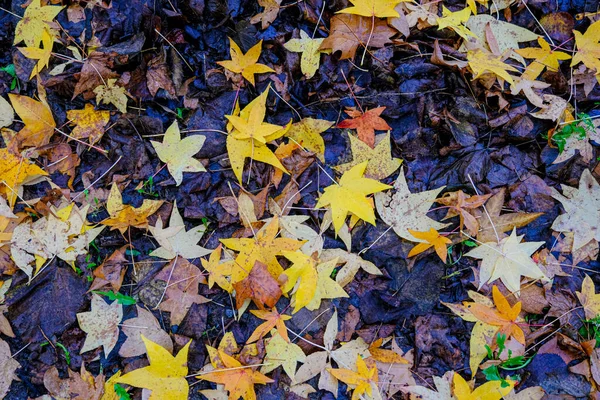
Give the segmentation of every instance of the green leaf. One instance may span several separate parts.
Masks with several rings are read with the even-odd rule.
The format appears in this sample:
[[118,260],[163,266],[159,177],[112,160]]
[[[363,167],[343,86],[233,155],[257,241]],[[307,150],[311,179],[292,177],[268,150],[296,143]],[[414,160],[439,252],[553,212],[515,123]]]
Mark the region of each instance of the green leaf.
[[93,291],[93,293],[94,293],[105,296],[110,300],[116,300],[119,304],[126,305],[132,305],[136,304],[136,300],[133,298],[129,296],[122,294],[118,292],[117,293],[113,292],[105,291],[107,292],[97,291]]
[[114,384],[114,388],[115,392],[119,397],[120,400],[131,400],[131,397],[124,387],[123,387],[118,384]]

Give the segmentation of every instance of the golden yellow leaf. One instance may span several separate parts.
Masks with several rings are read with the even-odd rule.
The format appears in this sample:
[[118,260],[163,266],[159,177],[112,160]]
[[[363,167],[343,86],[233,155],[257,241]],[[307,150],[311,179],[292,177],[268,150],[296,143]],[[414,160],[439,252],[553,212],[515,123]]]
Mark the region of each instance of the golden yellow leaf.
[[438,26],[438,30],[446,28],[450,28],[465,40],[476,37],[464,24],[468,21],[471,14],[471,8],[464,8],[461,10],[454,12],[450,11],[443,5],[442,13],[442,17],[437,19]]
[[572,59],[571,66],[574,66],[581,62],[589,68],[596,71],[596,78],[600,84],[600,21],[597,21],[588,27],[585,33],[583,34],[578,31],[574,30],[573,33],[575,37],[577,48],[577,52]]
[[116,379],[115,382],[152,390],[148,400],[187,400],[189,391],[188,383],[185,378],[188,373],[187,360],[191,339],[180,351],[174,358],[166,349],[146,338],[142,334],[142,339],[145,344],[150,364],[149,366],[132,371]]
[[13,140],[17,141],[19,147],[29,146],[36,147],[45,145],[49,143],[51,137],[54,133],[56,125],[50,109],[47,104],[25,96],[9,94],[9,98],[16,112],[24,123],[25,127],[19,131]]
[[325,148],[325,144],[321,134],[334,125],[334,122],[324,120],[309,118],[304,118],[299,122],[292,124],[286,135],[290,140],[308,150],[317,154],[317,157],[323,162],[325,161],[324,156]]
[[339,11],[336,13],[342,13],[358,15],[367,17],[390,18],[398,18],[399,14],[394,8],[401,2],[407,0],[350,0],[350,2],[353,6]]
[[130,227],[145,229],[148,228],[148,223],[147,218],[158,210],[163,203],[163,200],[149,200],[145,199],[139,208],[132,207],[131,205],[124,205],[122,201],[122,196],[117,184],[113,182],[107,203],[107,211],[111,215],[100,223],[111,228],[111,230],[118,229],[122,234]]
[[258,63],[262,47],[262,40],[254,46],[245,54],[243,52],[233,39],[229,38],[230,44],[230,50],[231,60],[220,61],[216,63],[232,72],[239,73],[254,86],[255,84],[254,74],[259,73],[275,72],[273,69],[263,64]]
[[52,54],[53,41],[54,39],[47,28],[42,31],[42,44],[43,48],[34,47],[18,48],[21,53],[26,57],[33,60],[38,60],[37,64],[32,71],[29,79],[33,79],[37,75],[46,67],[48,67],[51,54]]
[[315,207],[317,208],[330,206],[332,213],[332,218],[336,234],[341,228],[345,221],[347,214],[351,213],[361,219],[375,226],[375,216],[373,203],[365,196],[391,188],[391,186],[384,184],[372,179],[364,178],[363,175],[368,163],[364,162],[352,168],[343,174],[339,181],[325,188],[324,192],[319,199]]
[[100,141],[104,133],[104,128],[109,121],[110,117],[110,111],[95,110],[93,105],[88,103],[82,110],[71,110],[67,111],[67,117],[72,125],[76,125],[71,134],[73,138],[80,139],[88,139],[90,144],[94,144]]
[[595,287],[594,283],[587,273],[582,283],[581,292],[576,292],[577,297],[584,309],[586,318],[591,319],[596,318],[600,313],[600,294],[596,294]]
[[348,385],[348,390],[354,389],[352,400],[357,400],[365,398],[372,398],[373,391],[378,391],[378,371],[376,366],[368,366],[359,354],[356,359],[356,370],[352,370],[343,368],[337,369],[328,369],[329,372],[335,377]]
[[416,238],[424,241],[413,247],[408,254],[407,257],[411,257],[419,254],[432,247],[434,247],[434,249],[439,258],[445,263],[447,258],[447,245],[452,243],[452,241],[446,237],[439,234],[439,232],[432,228],[427,232],[421,232],[408,229],[409,233]]
[[271,338],[267,340],[266,347],[266,355],[263,362],[264,364],[259,371],[263,374],[266,374],[281,366],[293,383],[295,382],[295,374],[297,362],[305,362],[306,356],[299,346],[286,340],[275,330],[271,330]]
[[22,19],[18,23],[15,29],[14,45],[22,41],[29,47],[37,47],[42,39],[43,31],[49,28],[48,22],[51,22],[63,8],[58,6],[41,6],[40,0],[33,0],[26,9]]
[[301,60],[301,70],[307,79],[312,78],[318,69],[320,62],[320,53],[325,52],[330,52],[327,50],[320,50],[320,47],[325,39],[312,39],[304,30],[300,30],[300,39],[291,39],[283,46],[289,51],[302,53]]
[[453,393],[456,400],[499,400],[511,392],[515,384],[515,382],[509,379],[505,380],[509,383],[506,387],[502,387],[503,381],[497,380],[489,381],[473,390],[460,374],[454,372],[453,383]]
[[47,173],[35,164],[24,158],[11,153],[6,147],[0,150],[0,195],[4,195],[7,199],[10,206],[14,206],[20,187],[37,178],[48,175]]
[[470,67],[474,74],[473,79],[476,79],[485,73],[493,73],[498,77],[503,79],[510,84],[514,84],[513,78],[507,71],[518,72],[517,69],[505,63],[501,60],[501,56],[496,56],[490,52],[480,49],[468,51],[467,57]]
[[263,30],[269,27],[272,22],[277,18],[282,0],[258,0],[258,5],[264,8],[262,12],[252,17],[250,21],[251,24],[255,24],[261,21],[261,27]]
[[293,263],[291,266],[283,272],[279,279],[283,283],[282,290],[285,294],[293,289],[295,289],[292,301],[294,306],[293,313],[295,313],[310,303],[316,293],[317,287],[318,276],[316,268],[317,260],[298,251],[286,251],[282,254]]
[[516,52],[522,56],[529,59],[535,59],[527,67],[521,77],[523,79],[535,80],[545,69],[554,72],[558,71],[560,60],[567,60],[572,58],[569,54],[559,51],[552,51],[549,44],[545,41],[543,37],[539,37],[538,40],[539,48],[533,48],[515,49]]
[[232,274],[232,263],[222,263],[220,262],[222,250],[222,245],[220,245],[210,253],[209,260],[201,259],[202,266],[208,273],[208,285],[211,289],[215,282],[224,290],[230,293],[232,292],[233,288],[227,277]]
[[151,142],[160,160],[167,164],[167,168],[175,180],[177,186],[181,185],[183,178],[183,172],[204,172],[206,170],[200,161],[192,157],[199,152],[204,144],[206,137],[202,135],[192,135],[182,139],[177,121],[174,121],[165,133],[162,143],[154,141]]

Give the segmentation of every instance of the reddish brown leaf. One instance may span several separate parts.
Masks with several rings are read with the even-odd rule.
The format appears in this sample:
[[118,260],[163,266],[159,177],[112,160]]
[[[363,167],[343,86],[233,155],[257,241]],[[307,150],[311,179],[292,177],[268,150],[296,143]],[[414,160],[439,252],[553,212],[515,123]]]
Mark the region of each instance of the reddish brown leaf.
[[236,309],[241,308],[247,298],[251,299],[259,308],[264,309],[264,305],[273,308],[281,296],[282,293],[278,283],[270,274],[265,264],[257,261],[247,277],[241,281],[233,285],[236,291]]
[[380,116],[386,107],[377,107],[377,108],[369,110],[363,113],[355,109],[347,109],[345,112],[353,119],[347,119],[341,122],[336,126],[339,128],[345,128],[356,129],[358,134],[359,139],[372,148],[375,146],[375,130],[390,130],[392,129]]

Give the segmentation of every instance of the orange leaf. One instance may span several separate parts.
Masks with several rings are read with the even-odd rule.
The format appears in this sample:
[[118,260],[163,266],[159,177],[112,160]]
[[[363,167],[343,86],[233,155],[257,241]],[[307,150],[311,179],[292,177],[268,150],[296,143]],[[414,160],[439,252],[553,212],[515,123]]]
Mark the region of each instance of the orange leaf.
[[375,130],[388,130],[393,129],[380,116],[386,107],[382,107],[384,106],[369,110],[363,113],[354,109],[347,109],[345,112],[353,119],[348,119],[340,122],[337,126],[339,128],[347,128],[356,129],[358,134],[359,139],[374,149],[375,143]]
[[435,252],[443,262],[446,262],[447,256],[447,250],[446,245],[451,243],[451,240],[441,235],[435,229],[431,228],[428,232],[421,232],[415,231],[408,229],[409,233],[418,239],[426,241],[426,243],[419,243],[409,252],[408,257],[411,257],[421,253],[429,248],[434,247]]
[[247,341],[247,343],[252,343],[260,339],[270,332],[275,326],[279,334],[286,342],[290,342],[286,327],[284,321],[291,319],[291,316],[282,314],[280,314],[275,307],[272,311],[262,310],[251,310],[250,312],[257,317],[266,321],[258,326]]
[[236,308],[239,309],[243,306],[245,299],[252,299],[256,306],[262,309],[266,305],[272,309],[282,295],[281,290],[277,281],[273,278],[269,272],[266,264],[256,261],[252,269],[247,277],[233,286],[236,291]]

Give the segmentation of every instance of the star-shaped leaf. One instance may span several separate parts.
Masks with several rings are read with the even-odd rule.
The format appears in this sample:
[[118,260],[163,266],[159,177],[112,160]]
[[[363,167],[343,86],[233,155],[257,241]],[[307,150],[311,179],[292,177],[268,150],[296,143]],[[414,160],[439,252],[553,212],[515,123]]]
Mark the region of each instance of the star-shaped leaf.
[[286,340],[274,329],[271,333],[271,338],[267,340],[266,347],[266,354],[263,363],[267,365],[262,366],[260,371],[262,374],[266,374],[281,366],[293,383],[295,382],[295,374],[297,362],[305,362],[306,358],[305,354],[299,346]]
[[364,162],[352,168],[343,174],[338,183],[334,183],[326,188],[316,204],[316,208],[331,206],[333,223],[336,233],[341,229],[348,213],[351,213],[357,217],[375,226],[375,216],[372,202],[365,196],[391,188],[391,186],[363,177],[364,172],[367,166],[367,162]]
[[409,233],[416,238],[423,241],[412,248],[406,257],[411,257],[421,253],[434,246],[434,249],[439,258],[445,263],[447,258],[447,245],[452,243],[452,241],[446,237],[439,234],[439,232],[432,228],[427,232],[420,232],[409,229]]
[[435,201],[437,196],[446,187],[441,187],[436,189],[419,193],[411,193],[409,189],[403,172],[401,172],[398,177],[394,185],[395,193],[384,193],[375,195],[375,203],[379,214],[383,221],[392,227],[398,236],[410,241],[419,242],[423,242],[410,234],[409,229],[422,232],[428,231],[432,228],[438,231],[447,226],[432,219],[427,217],[427,213]]
[[317,260],[298,251],[287,251],[282,254],[291,261],[292,265],[286,270],[282,274],[278,279],[283,282],[282,291],[286,293],[295,289],[292,301],[294,305],[293,314],[310,303],[316,293],[317,287],[318,276],[316,268]]
[[271,276],[276,279],[280,276],[283,270],[277,259],[277,256],[282,256],[284,251],[295,251],[301,248],[304,242],[291,239],[277,237],[279,229],[279,217],[274,217],[269,224],[256,234],[255,238],[237,238],[221,239],[221,242],[227,247],[239,253],[233,262],[233,269],[231,277],[232,284],[238,282],[245,278],[250,272],[254,266],[256,261],[266,264]]
[[333,168],[338,172],[343,173],[363,162],[368,161],[367,167],[365,171],[365,177],[377,180],[381,180],[391,175],[400,167],[402,160],[397,158],[393,158],[391,152],[390,135],[389,130],[386,134],[376,137],[376,144],[374,149],[370,147],[354,135],[349,135],[350,145],[353,158],[351,162],[339,165]]
[[287,171],[269,147],[265,144],[283,136],[289,129],[291,125],[291,121],[287,126],[283,127],[264,122],[266,111],[266,101],[268,93],[270,89],[268,87],[262,94],[251,102],[241,111],[239,116],[235,115],[226,115],[225,117],[229,120],[228,129],[230,133],[227,137],[227,149],[231,165],[235,175],[240,183],[242,182],[242,175],[245,159],[249,158],[269,164],[286,173]]
[[549,44],[540,36],[538,39],[539,48],[533,48],[515,49],[516,52],[525,58],[530,59],[534,59],[527,67],[521,78],[532,80],[534,80],[546,69],[553,72],[559,71],[559,61],[571,59],[569,54],[559,51],[552,51]]
[[17,24],[15,31],[14,44],[24,41],[27,47],[37,47],[42,39],[44,30],[49,28],[48,22],[51,22],[64,7],[54,6],[41,6],[40,0],[33,0],[26,9],[22,19]]
[[454,387],[453,391],[454,397],[458,400],[500,400],[511,392],[515,384],[515,382],[510,379],[506,380],[507,385],[503,386],[504,381],[496,380],[489,381],[478,387],[473,390],[461,375],[457,373],[454,373],[453,382]]
[[264,310],[249,310],[252,314],[261,319],[265,320],[265,322],[258,326],[247,341],[247,343],[252,343],[262,338],[275,327],[280,337],[288,343],[289,339],[286,326],[284,321],[291,319],[291,316],[279,313],[275,307],[272,311]]
[[101,110],[96,111],[92,104],[87,103],[83,110],[71,110],[67,111],[67,117],[70,121],[71,124],[76,125],[71,134],[72,137],[78,139],[88,139],[91,145],[100,141],[104,133],[104,128],[108,123],[110,119],[110,112]]
[[188,373],[187,360],[191,339],[180,351],[174,358],[166,349],[146,338],[142,334],[142,339],[145,345],[150,365],[146,367],[134,370],[118,378],[115,382],[152,390],[148,400],[187,400],[189,391],[188,383],[185,378]]
[[325,148],[325,144],[321,134],[334,125],[334,122],[324,120],[309,118],[304,118],[299,122],[292,124],[286,135],[288,138],[306,149],[317,154],[318,158],[323,162],[325,161],[324,156]]
[[467,57],[469,66],[473,72],[473,79],[476,79],[485,73],[493,73],[498,77],[503,79],[510,84],[514,84],[513,78],[507,71],[518,72],[518,70],[510,65],[503,62],[501,56],[497,56],[485,50],[478,49],[467,52]]
[[254,384],[265,384],[274,382],[273,380],[250,368],[241,368],[242,364],[237,360],[222,351],[218,351],[218,355],[226,370],[221,371],[217,370],[197,377],[204,380],[225,385],[225,389],[229,392],[229,399],[239,399],[240,397],[246,400],[256,400],[256,395],[254,389]]
[[118,341],[119,331],[119,325],[123,316],[123,307],[119,302],[115,301],[111,304],[107,304],[101,296],[93,293],[91,304],[91,311],[77,314],[77,319],[80,327],[87,335],[79,354],[95,349],[100,346],[103,346],[104,352],[107,358]]
[[454,217],[458,215],[460,218],[460,226],[461,231],[464,225],[471,236],[477,235],[479,228],[479,223],[476,217],[469,212],[480,207],[492,196],[492,194],[468,196],[461,190],[453,192],[445,193],[444,196],[436,200],[436,202],[449,207],[449,208],[444,220]]
[[26,57],[33,60],[38,60],[38,63],[34,67],[32,71],[29,79],[32,79],[41,72],[44,68],[48,67],[50,58],[52,53],[53,41],[54,39],[47,28],[42,31],[42,48],[38,48],[37,46],[22,48],[18,48],[21,53]]
[[183,178],[183,172],[202,172],[206,171],[205,167],[196,159],[192,156],[198,153],[204,144],[206,137],[202,135],[194,135],[181,139],[180,131],[177,121],[174,121],[165,133],[162,143],[154,141],[151,142],[160,160],[167,164],[167,168],[175,180],[177,186],[181,185]]
[[112,104],[122,113],[127,113],[127,96],[125,88],[121,86],[116,85],[116,79],[109,79],[106,81],[106,85],[101,85],[96,87],[93,91],[96,95],[96,100],[98,104],[104,103],[105,104]]
[[16,155],[10,152],[8,148],[2,148],[0,151],[0,195],[4,195],[7,199],[10,206],[14,206],[17,196],[21,187],[29,182],[42,176],[48,175],[45,171],[27,159]]
[[438,26],[438,30],[446,28],[450,28],[465,40],[469,40],[469,38],[474,38],[475,36],[464,24],[468,21],[471,14],[471,9],[466,7],[458,11],[454,12],[450,11],[443,4],[442,13],[442,17],[437,19]]
[[338,270],[335,278],[337,283],[342,287],[344,287],[352,281],[357,272],[361,269],[372,275],[381,275],[383,274],[376,265],[369,261],[362,259],[358,254],[349,252],[342,249],[326,249],[321,252],[319,259],[323,263],[332,260],[337,260],[337,264],[343,264],[343,266]]
[[378,392],[378,372],[376,366],[368,366],[363,359],[358,355],[355,362],[356,367],[356,371],[354,370],[344,368],[334,369],[328,369],[329,372],[338,379],[347,384],[349,389],[354,389],[352,400],[358,400],[364,398],[373,398],[373,391]]
[[254,86],[255,82],[254,74],[259,73],[275,72],[273,69],[265,65],[258,63],[262,48],[262,39],[245,54],[243,52],[237,44],[229,37],[230,45],[230,50],[231,60],[220,61],[216,63],[232,72],[239,73]]
[[572,30],[574,34],[577,48],[577,52],[572,59],[571,66],[574,66],[581,62],[590,69],[596,71],[596,77],[599,83],[600,81],[600,21],[596,21],[588,27],[584,34],[576,30]]
[[231,293],[233,288],[227,277],[231,276],[232,272],[233,263],[229,262],[221,262],[222,245],[221,244],[210,253],[209,260],[201,259],[202,266],[208,273],[208,285],[211,289],[215,283],[228,292]]
[[123,322],[122,330],[127,338],[121,346],[119,350],[119,356],[126,358],[131,357],[136,357],[142,355],[146,352],[146,348],[141,336],[143,335],[148,339],[166,349],[167,351],[172,352],[173,348],[172,342],[168,333],[163,330],[159,322],[150,311],[136,305],[137,317],[129,319]]
[[306,306],[307,309],[312,311],[318,309],[321,305],[321,300],[326,299],[345,298],[349,297],[342,287],[334,280],[330,278],[337,264],[337,259],[335,259],[330,261],[321,263],[316,266],[317,276],[317,284],[315,292],[310,302]]
[[280,5],[283,0],[258,0],[258,5],[264,8],[262,12],[252,17],[250,21],[251,24],[255,24],[261,21],[261,27],[263,30],[269,27],[272,22],[276,19],[280,9]]
[[236,309],[241,309],[247,299],[251,299],[258,308],[263,309],[265,305],[270,308],[273,308],[282,294],[278,281],[271,275],[266,265],[259,261],[256,261],[249,274],[242,280],[233,284],[236,294]]
[[358,15],[366,17],[391,18],[398,18],[399,14],[395,9],[396,5],[405,0],[350,0],[350,2],[353,6],[339,11],[336,13],[342,13]]
[[582,174],[579,183],[579,188],[573,188],[562,184],[563,194],[560,194],[556,189],[552,189],[552,197],[561,202],[565,213],[558,216],[554,221],[551,228],[556,231],[565,233],[569,232],[574,234],[573,243],[573,251],[580,249],[591,241],[600,241],[600,186],[589,170],[585,169]]
[[163,204],[163,200],[144,200],[142,204],[139,208],[123,204],[121,192],[115,182],[113,183],[106,207],[110,216],[100,223],[111,227],[111,229],[118,229],[122,234],[130,227],[134,227],[142,229],[148,228],[148,223],[147,218],[158,210]]
[[354,109],[348,109],[344,111],[352,118],[339,122],[337,126],[339,128],[347,128],[356,129],[359,139],[365,143],[371,148],[375,148],[375,130],[388,130],[393,129],[380,116],[386,107],[378,107],[364,112]]
[[319,49],[325,39],[312,39],[304,30],[300,30],[300,39],[291,39],[283,46],[289,51],[302,53],[301,60],[301,70],[307,79],[312,78],[318,69],[320,62],[320,53],[329,51]]
[[464,255],[482,260],[481,264],[479,288],[485,284],[500,279],[511,292],[518,294],[520,290],[520,280],[522,275],[534,279],[547,280],[547,278],[536,263],[531,259],[531,255],[545,242],[521,242],[523,235],[518,237],[514,228],[511,235],[503,239],[499,243],[493,242],[484,243]]
[[178,256],[188,259],[199,258],[211,253],[211,250],[203,248],[197,244],[202,238],[207,228],[203,225],[199,225],[186,231],[184,222],[177,207],[177,203],[175,201],[171,214],[169,222],[169,228],[163,228],[162,218],[158,218],[155,227],[149,226],[150,231],[161,247],[151,252],[150,255],[156,257],[170,260]]
[[51,110],[46,103],[34,100],[31,98],[24,96],[9,94],[9,98],[16,112],[24,123],[24,128],[19,131],[13,140],[18,141],[18,147],[31,146],[36,147],[48,144],[56,126]]

